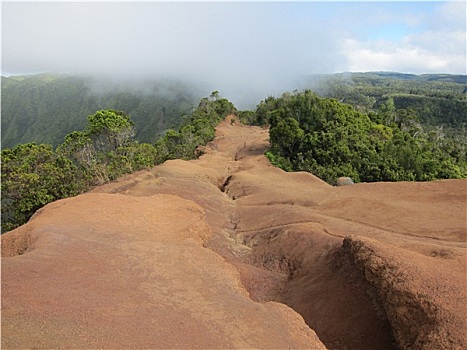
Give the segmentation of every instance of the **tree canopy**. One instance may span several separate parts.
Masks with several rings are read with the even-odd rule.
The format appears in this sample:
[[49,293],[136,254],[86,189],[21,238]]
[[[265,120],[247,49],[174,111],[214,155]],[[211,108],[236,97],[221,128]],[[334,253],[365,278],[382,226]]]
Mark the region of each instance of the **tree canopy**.
[[321,98],[309,90],[292,94],[285,93],[281,98],[269,98],[258,105],[256,115],[260,121],[267,120],[270,126],[270,136],[271,148],[267,155],[274,164],[288,171],[302,170],[311,172],[333,185],[339,176],[350,176],[355,182],[386,181],[423,181],[446,178],[459,178],[467,175],[467,164],[465,154],[465,146],[458,147],[424,131],[417,117],[411,110],[402,109],[396,110],[389,106],[380,113],[365,114],[348,105],[329,98]]

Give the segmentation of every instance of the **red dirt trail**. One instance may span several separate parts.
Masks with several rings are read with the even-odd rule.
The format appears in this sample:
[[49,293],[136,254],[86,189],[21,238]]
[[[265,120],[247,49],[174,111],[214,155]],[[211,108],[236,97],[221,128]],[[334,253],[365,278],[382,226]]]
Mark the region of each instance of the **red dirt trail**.
[[204,155],[193,161],[173,160],[149,170],[132,174],[82,195],[52,203],[39,210],[27,224],[2,236],[2,344],[3,349],[25,348],[200,349],[250,348],[279,349],[466,349],[466,215],[467,179],[421,183],[378,183],[333,187],[308,173],[287,173],[270,165],[263,155],[268,146],[268,130],[230,123],[230,116],[218,126],[215,140],[203,149]]

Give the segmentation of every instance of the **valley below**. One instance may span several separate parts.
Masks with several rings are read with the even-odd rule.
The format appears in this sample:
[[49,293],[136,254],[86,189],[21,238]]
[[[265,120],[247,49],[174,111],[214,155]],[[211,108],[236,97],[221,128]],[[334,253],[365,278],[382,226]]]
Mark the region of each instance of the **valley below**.
[[75,197],[56,201],[40,209],[27,224],[2,235],[2,348],[144,348],[213,349],[238,348],[291,349],[467,349],[466,233],[467,179],[427,182],[365,183],[335,187],[306,172],[288,173],[271,165],[264,155],[269,146],[268,129],[243,125],[229,116],[217,127],[215,140],[199,150],[204,154],[194,161],[170,160],[149,170],[134,173]]

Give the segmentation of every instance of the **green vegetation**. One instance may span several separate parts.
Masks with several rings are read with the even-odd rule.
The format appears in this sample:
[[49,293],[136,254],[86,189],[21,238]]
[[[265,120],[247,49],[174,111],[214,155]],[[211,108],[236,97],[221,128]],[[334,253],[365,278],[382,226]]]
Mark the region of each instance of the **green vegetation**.
[[2,118],[1,122],[2,132],[2,147],[12,147],[24,143],[46,143],[57,147],[68,133],[86,128],[86,116],[98,110],[112,109],[125,111],[133,120],[136,139],[142,142],[153,142],[169,128],[177,128],[181,122],[181,115],[191,112],[200,96],[195,96],[189,87],[178,83],[165,81],[140,83],[139,85],[122,82],[114,84],[81,76],[44,74],[40,75],[9,77],[2,77],[2,97],[1,102]]
[[395,109],[404,109],[411,108],[422,124],[433,127],[442,125],[446,128],[454,128],[465,127],[467,111],[467,77],[463,75],[432,74],[416,75],[387,72],[373,72],[369,73],[347,73],[327,75],[319,75],[311,76],[308,86],[320,96],[334,98],[342,102],[350,104],[359,110],[366,112],[378,110],[380,105],[392,99]]
[[8,231],[25,223],[39,208],[53,201],[82,193],[94,186],[111,181],[124,174],[151,167],[168,159],[191,159],[202,154],[196,149],[214,138],[215,128],[222,118],[236,111],[235,107],[227,100],[219,97],[218,92],[214,92],[211,97],[201,99],[198,107],[191,114],[184,116],[182,125],[178,130],[170,129],[154,145],[147,143],[139,143],[135,138],[134,123],[125,112],[110,109],[98,111],[88,117],[88,123],[84,131],[75,131],[67,135],[63,143],[54,150],[52,145],[29,143],[2,150],[1,178],[2,210],[2,232]]
[[34,213],[38,209],[44,205],[58,199],[76,195],[81,191],[82,187],[78,179],[77,169],[71,160],[54,151],[50,145],[23,144],[11,149],[2,149],[1,181],[2,190],[1,211],[2,232],[10,230],[27,221]]
[[459,144],[452,139],[445,138],[435,131],[426,132],[420,123],[416,113],[410,109],[396,109],[390,100],[380,106],[378,113],[373,112],[366,114],[358,111],[350,105],[341,103],[334,99],[319,97],[310,90],[292,94],[286,93],[280,98],[269,97],[258,105],[256,112],[256,123],[267,122],[270,126],[270,136],[271,148],[267,155],[272,163],[288,171],[309,171],[333,185],[339,176],[350,176],[355,182],[388,181],[424,181],[447,178],[460,178],[467,176],[467,163],[465,149],[465,143]]
[[196,150],[199,145],[204,145],[215,137],[215,128],[224,117],[231,114],[236,114],[237,110],[231,102],[224,98],[220,98],[218,92],[214,90],[209,99],[205,98],[201,99],[198,108],[191,114],[185,117],[179,131],[169,129],[164,136],[156,142],[156,146],[159,163],[169,159],[192,159],[195,153],[199,154]]
[[466,145],[467,85],[466,76],[456,75],[415,75],[385,72],[367,73],[349,73],[311,76],[309,84],[318,94],[309,91],[286,93],[280,98],[269,97],[258,105],[255,113],[240,114],[244,121],[257,125],[270,125],[271,148],[267,155],[272,163],[288,171],[305,170],[313,173],[333,185],[339,176],[350,176],[356,181],[426,181],[435,179],[467,177]]

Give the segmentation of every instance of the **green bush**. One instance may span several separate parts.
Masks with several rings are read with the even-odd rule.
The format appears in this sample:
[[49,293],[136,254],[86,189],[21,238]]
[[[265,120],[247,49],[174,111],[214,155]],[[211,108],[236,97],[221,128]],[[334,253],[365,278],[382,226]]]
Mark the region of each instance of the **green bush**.
[[279,98],[268,98],[259,105],[256,112],[259,121],[269,123],[271,148],[267,155],[272,163],[288,171],[297,171],[302,170],[311,172],[329,183],[333,184],[339,176],[350,176],[355,182],[388,181],[426,181],[443,178],[457,178],[466,176],[466,165],[465,148],[460,148],[451,143],[443,144],[443,138],[435,139],[425,132],[412,110],[395,110],[389,106],[382,111],[381,117],[373,112],[368,115],[355,110],[352,106],[341,103],[333,99],[319,97],[307,89],[306,91],[293,94],[285,94]]

